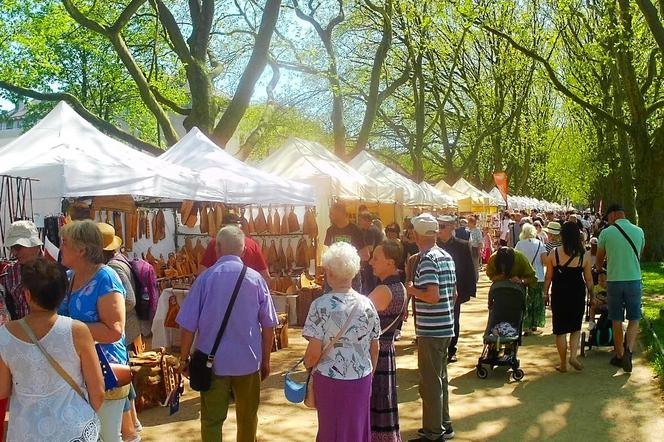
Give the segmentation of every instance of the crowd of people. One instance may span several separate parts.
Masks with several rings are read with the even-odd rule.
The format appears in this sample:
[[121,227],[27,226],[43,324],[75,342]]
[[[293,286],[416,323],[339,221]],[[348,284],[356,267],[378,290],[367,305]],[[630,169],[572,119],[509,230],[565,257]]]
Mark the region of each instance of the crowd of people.
[[[454,437],[448,389],[447,365],[457,361],[462,305],[474,297],[482,270],[492,282],[509,280],[526,288],[526,309],[522,328],[526,336],[545,326],[547,304],[552,310],[553,332],[560,359],[557,371],[584,370],[577,356],[587,298],[591,305],[590,328],[596,311],[605,307],[613,324],[615,353],[610,363],[630,373],[640,311],[641,281],[639,259],[645,243],[643,231],[627,219],[621,206],[610,206],[603,218],[597,214],[504,212],[497,235],[476,216],[433,215],[426,213],[385,226],[364,207],[353,224],[343,203],[332,205],[322,261],[325,277],[325,294],[313,301],[301,333],[308,342],[304,356],[318,415],[318,442],[401,441],[398,409],[395,344],[403,322],[414,316],[422,416],[417,441],[443,441]],[[140,322],[135,315],[136,291],[126,259],[118,252],[122,243],[111,225],[77,220],[62,228],[61,266],[43,257],[37,228],[26,220],[11,225],[5,242],[17,260],[2,282],[0,345],[0,411],[3,415],[7,397],[11,400],[8,440],[17,440],[29,433],[41,440],[139,441],[141,426],[136,416],[132,384],[107,389],[99,360],[127,366],[129,348],[140,333]],[[256,437],[261,382],[271,374],[270,358],[277,316],[267,284],[267,266],[238,225],[238,219],[229,217],[206,252],[206,269],[195,281],[176,318],[181,330],[180,371],[188,377],[193,350],[207,354],[212,377],[209,389],[201,392],[201,440],[219,441],[230,403],[235,402],[238,442],[253,442]],[[629,324],[623,338],[624,311]]]

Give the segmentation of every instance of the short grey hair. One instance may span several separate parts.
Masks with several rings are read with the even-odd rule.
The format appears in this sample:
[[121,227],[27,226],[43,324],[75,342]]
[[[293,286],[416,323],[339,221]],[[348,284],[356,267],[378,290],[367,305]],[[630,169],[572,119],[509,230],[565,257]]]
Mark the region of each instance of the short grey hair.
[[330,246],[326,252],[322,256],[322,265],[326,270],[330,270],[340,279],[351,281],[356,276],[360,269],[360,258],[356,248],[349,244],[344,242],[336,242]]
[[537,232],[536,228],[533,224],[527,223],[522,226],[522,230],[519,236],[519,239],[523,240],[535,238],[537,237]]
[[220,253],[218,254],[229,255],[234,255],[241,256],[244,250],[245,236],[242,230],[238,227],[234,225],[229,225],[220,229],[216,237],[217,248]]
[[84,250],[84,255],[86,260],[93,264],[100,264],[105,263],[103,251],[103,240],[101,232],[96,223],[90,220],[85,220],[81,221],[73,221],[62,227],[61,235],[66,241],[71,242],[71,246],[75,249]]

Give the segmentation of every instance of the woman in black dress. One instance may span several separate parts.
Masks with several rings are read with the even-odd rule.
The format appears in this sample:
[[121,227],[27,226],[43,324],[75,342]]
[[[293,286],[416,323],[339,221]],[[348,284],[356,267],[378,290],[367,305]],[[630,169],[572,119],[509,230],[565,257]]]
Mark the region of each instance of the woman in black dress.
[[561,233],[562,246],[557,247],[549,253],[546,264],[547,268],[544,291],[547,302],[549,298],[549,288],[551,288],[551,305],[553,324],[553,332],[556,336],[556,344],[560,359],[560,366],[555,368],[560,372],[567,372],[567,337],[569,333],[569,345],[570,351],[569,364],[577,370],[584,369],[577,358],[580,341],[580,334],[585,306],[586,287],[592,295],[593,285],[590,254],[584,249],[581,233],[576,224],[572,222],[567,222],[562,226]]

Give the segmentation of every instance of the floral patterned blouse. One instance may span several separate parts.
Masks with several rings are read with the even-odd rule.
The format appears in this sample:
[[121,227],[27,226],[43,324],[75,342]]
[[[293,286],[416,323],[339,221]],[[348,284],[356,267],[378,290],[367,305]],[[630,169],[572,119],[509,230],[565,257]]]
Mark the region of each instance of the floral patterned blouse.
[[370,375],[373,369],[370,354],[370,342],[379,338],[381,330],[379,316],[372,302],[366,297],[353,291],[349,293],[328,293],[314,300],[310,308],[303,330],[303,337],[308,338],[314,338],[322,341],[324,348],[338,334],[356,305],[358,306],[345,332],[331,350],[323,356],[316,369],[322,375],[333,379],[350,380],[360,379]]

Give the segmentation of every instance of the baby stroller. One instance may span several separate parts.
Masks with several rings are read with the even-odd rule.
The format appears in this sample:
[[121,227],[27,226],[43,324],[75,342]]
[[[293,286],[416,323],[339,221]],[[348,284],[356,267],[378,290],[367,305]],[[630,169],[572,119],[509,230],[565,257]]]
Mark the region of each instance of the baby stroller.
[[595,326],[587,334],[585,330],[581,334],[581,342],[580,353],[582,357],[586,357],[586,349],[590,350],[594,347],[606,347],[613,346],[613,335],[612,322],[608,317],[608,306],[605,304],[597,307],[594,314]]
[[[483,351],[476,367],[476,373],[479,379],[487,379],[488,371],[484,365],[488,365],[492,369],[497,366],[509,366],[512,370],[512,378],[517,381],[523,379],[525,373],[519,368],[518,349],[521,343],[522,325],[525,308],[525,288],[510,281],[497,281],[491,287],[489,293],[489,317],[483,339]],[[505,336],[496,333],[496,328],[504,326],[506,322],[510,326],[506,327],[514,332]]]

